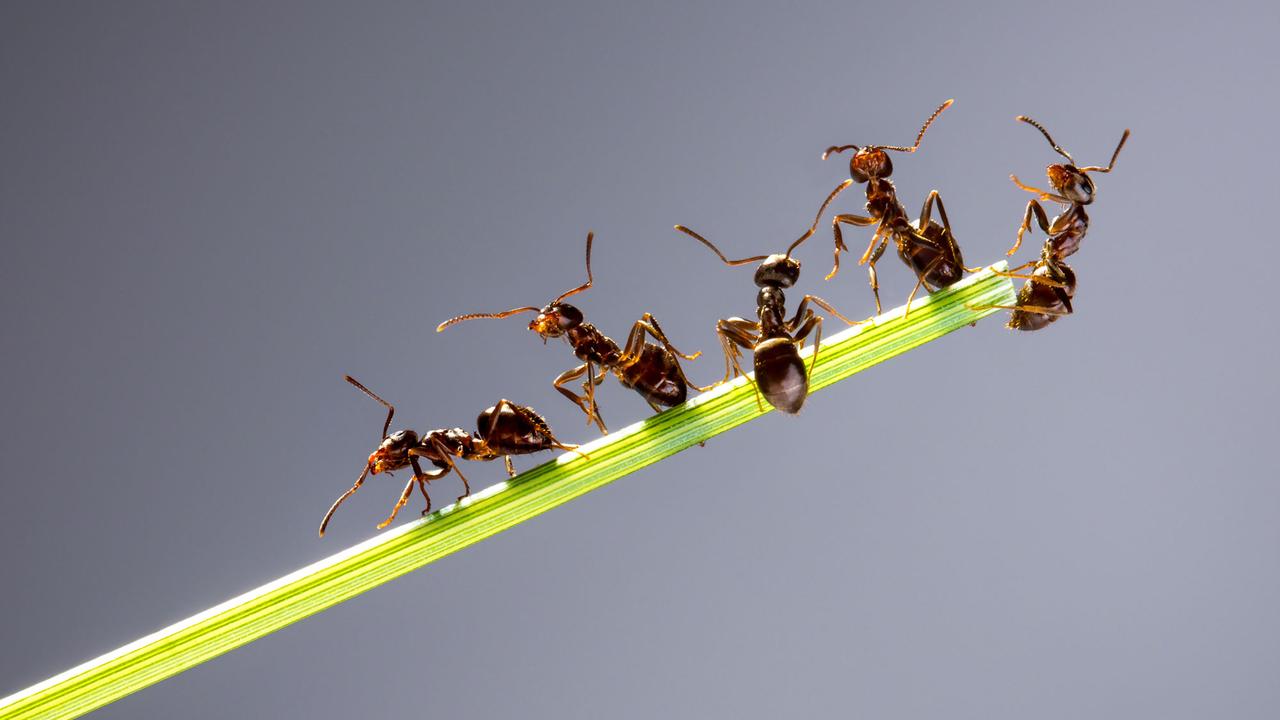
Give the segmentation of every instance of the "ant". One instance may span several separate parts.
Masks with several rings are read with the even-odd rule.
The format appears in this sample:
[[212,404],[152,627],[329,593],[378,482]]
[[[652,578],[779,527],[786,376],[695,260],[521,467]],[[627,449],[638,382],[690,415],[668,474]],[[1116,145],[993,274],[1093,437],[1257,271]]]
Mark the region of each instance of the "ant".
[[1076,276],[1072,268],[1064,262],[1052,238],[1047,239],[1038,260],[1020,267],[1035,266],[1030,275],[1020,275],[1013,271],[996,273],[1007,277],[1022,278],[1026,281],[1018,293],[1015,306],[986,305],[970,309],[1007,309],[1012,311],[1006,327],[1010,329],[1025,331],[1038,330],[1073,312],[1072,301],[1076,287]]
[[[319,526],[319,536],[323,537],[328,523],[339,505],[358,490],[368,476],[411,467],[413,474],[388,517],[376,526],[380,530],[392,523],[416,485],[426,501],[425,516],[432,506],[425,484],[453,471],[462,479],[465,490],[459,501],[470,495],[470,486],[453,458],[487,462],[503,456],[509,476],[515,475],[510,455],[529,454],[554,448],[574,451],[578,446],[561,443],[553,434],[545,420],[532,409],[504,399],[481,413],[477,419],[478,433],[472,434],[460,428],[432,430],[420,436],[410,428],[387,434],[395,411],[394,407],[351,376],[345,376],[346,381],[388,409],[379,446],[370,456],[364,468],[353,485],[332,504]],[[436,468],[426,473],[422,470],[419,457],[429,461]]]
[[[1016,186],[1039,196],[1028,202],[1015,244],[1006,254],[1011,256],[1016,253],[1022,243],[1024,233],[1029,230],[1033,216],[1052,244],[1054,257],[1060,260],[1076,252],[1088,229],[1089,221],[1084,206],[1093,203],[1096,191],[1093,181],[1087,174],[1091,172],[1110,173],[1131,131],[1125,129],[1108,166],[1077,167],[1070,154],[1056,144],[1045,128],[1030,117],[1019,115],[1016,120],[1031,125],[1041,132],[1054,150],[1068,160],[1068,164],[1055,163],[1046,167],[1046,175],[1055,192],[1049,192],[1023,184],[1014,174],[1010,176]],[[1068,206],[1067,210],[1049,222],[1045,211],[1037,200],[1051,200]]]
[[[859,324],[843,316],[822,298],[805,294],[792,318],[787,321],[784,289],[792,287],[798,280],[802,264],[790,254],[815,232],[827,207],[838,194],[853,183],[848,179],[829,195],[820,208],[811,227],[788,247],[785,254],[760,255],[731,261],[710,241],[685,226],[676,225],[674,229],[692,237],[710,248],[726,265],[735,266],[762,261],[754,274],[754,282],[760,289],[757,295],[757,322],[737,317],[718,320],[717,331],[725,357],[725,375],[722,383],[743,373],[740,363],[740,348],[752,350],[758,401],[761,392],[771,405],[784,413],[795,414],[799,412],[808,394],[809,378],[816,364],[823,319],[808,307],[810,301],[851,325]],[[814,334],[814,352],[808,373],[799,355],[799,349],[810,332]]]
[[[909,312],[910,302],[923,284],[929,293],[958,281],[965,269],[960,249],[952,233],[943,202],[936,190],[929,192],[917,222],[909,222],[906,210],[897,197],[894,183],[888,179],[894,169],[886,150],[913,153],[918,149],[925,133],[937,117],[955,101],[950,98],[936,109],[921,128],[912,147],[847,145],[829,147],[822,155],[823,159],[847,150],[856,150],[849,163],[851,178],[858,183],[866,183],[866,207],[869,217],[852,214],[838,214],[831,220],[835,243],[834,266],[825,279],[834,278],[840,269],[840,253],[848,249],[844,242],[841,225],[878,226],[858,264],[868,264],[870,283],[875,299],[877,315],[881,309],[875,265],[884,252],[890,237],[894,240],[899,256],[919,278],[907,302]],[[932,207],[936,202],[942,224],[932,221]]]
[[[706,389],[689,382],[678,359],[695,360],[701,353],[686,356],[672,345],[654,317],[647,312],[633,325],[623,348],[585,320],[582,311],[563,300],[592,287],[591,254],[594,233],[589,231],[586,242],[587,282],[562,294],[541,308],[527,306],[496,313],[476,313],[457,316],[441,323],[437,328],[437,333],[463,321],[481,318],[503,318],[525,312],[539,313],[527,326],[544,340],[563,337],[573,349],[575,356],[584,363],[559,375],[553,382],[553,387],[587,414],[588,427],[594,422],[604,434],[608,432],[595,399],[595,389],[612,370],[622,385],[639,393],[655,412],[684,403],[690,386],[699,391]],[[583,395],[579,396],[562,385],[585,376]],[[660,345],[648,342],[646,336],[654,338]]]

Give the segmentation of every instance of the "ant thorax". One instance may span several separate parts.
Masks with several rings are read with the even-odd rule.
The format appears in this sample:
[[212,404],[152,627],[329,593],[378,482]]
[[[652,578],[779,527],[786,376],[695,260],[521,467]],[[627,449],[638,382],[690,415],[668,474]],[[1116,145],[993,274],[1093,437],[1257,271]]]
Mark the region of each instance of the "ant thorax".
[[759,318],[762,337],[773,337],[788,334],[785,324],[785,292],[778,286],[764,286],[759,291],[757,297],[757,313]]

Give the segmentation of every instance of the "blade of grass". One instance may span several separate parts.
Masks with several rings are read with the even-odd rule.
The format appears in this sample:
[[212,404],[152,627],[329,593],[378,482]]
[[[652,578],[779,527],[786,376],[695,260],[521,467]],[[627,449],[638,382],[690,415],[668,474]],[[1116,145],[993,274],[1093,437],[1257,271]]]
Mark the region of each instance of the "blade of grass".
[[[762,411],[747,378],[739,378],[676,407],[582,446],[580,454],[571,452],[423,518],[398,527],[1,700],[0,719],[74,718],[231,650],[477,542],[688,447],[773,410],[766,404]],[[907,318],[902,307],[823,340],[810,388],[815,391],[996,312],[992,309],[974,310],[970,306],[1009,305],[1014,302],[1013,282],[986,269],[949,288],[914,302]]]

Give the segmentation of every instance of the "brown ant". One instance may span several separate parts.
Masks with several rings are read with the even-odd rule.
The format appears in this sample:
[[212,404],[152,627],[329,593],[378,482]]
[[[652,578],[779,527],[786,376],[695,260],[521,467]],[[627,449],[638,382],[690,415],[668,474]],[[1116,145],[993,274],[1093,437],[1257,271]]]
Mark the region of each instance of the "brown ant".
[[[573,349],[575,356],[584,363],[559,375],[553,382],[555,389],[580,408],[587,416],[589,425],[594,422],[603,433],[608,433],[595,400],[595,389],[611,370],[623,386],[633,389],[656,411],[683,403],[687,397],[688,388],[703,389],[689,381],[677,359],[694,360],[702,353],[687,355],[674,348],[654,317],[647,312],[632,327],[624,347],[619,347],[616,342],[585,321],[583,312],[563,300],[592,287],[591,255],[593,232],[588,232],[586,244],[587,282],[562,294],[542,308],[527,306],[496,313],[476,313],[461,315],[445,321],[436,328],[438,332],[463,321],[481,318],[502,318],[525,312],[539,313],[527,326],[544,340],[563,337]],[[562,385],[568,382],[586,376],[581,397]],[[656,339],[660,345],[647,342],[646,335]]]
[[[1006,328],[1024,331],[1038,330],[1073,312],[1072,301],[1076,287],[1076,275],[1057,253],[1052,237],[1045,241],[1039,260],[1021,266],[1013,271],[996,273],[1007,277],[1022,278],[1027,280],[1017,294],[1016,306],[989,305],[974,307],[970,309],[1007,309],[1012,311]],[[1035,267],[1030,275],[1018,275],[1016,270],[1030,266]]]
[[[1056,144],[1044,127],[1030,117],[1019,115],[1016,120],[1033,126],[1041,132],[1054,150],[1068,160],[1068,164],[1050,164],[1046,169],[1047,177],[1055,192],[1049,192],[1023,184],[1015,175],[1009,176],[1020,189],[1039,195],[1028,202],[1015,244],[1006,253],[1011,256],[1019,249],[1025,232],[1029,230],[1033,213],[1039,226],[1049,238],[1055,259],[1060,260],[1076,252],[1088,229],[1089,221],[1084,206],[1092,203],[1096,193],[1095,185],[1087,173],[1093,172],[1110,173],[1131,131],[1125,129],[1108,166],[1077,167],[1070,154]],[[1037,200],[1051,200],[1068,206],[1067,210],[1049,222],[1045,211]]]
[[[470,486],[453,458],[487,462],[503,456],[508,474],[515,475],[510,456],[533,453],[554,448],[573,450],[578,446],[563,444],[555,437],[544,419],[530,408],[503,399],[480,414],[477,420],[478,433],[472,434],[460,428],[432,430],[420,436],[414,430],[406,429],[387,434],[396,408],[350,376],[345,380],[388,409],[380,445],[369,457],[364,468],[353,485],[335,501],[323,518],[318,532],[321,537],[338,506],[360,488],[367,476],[412,467],[413,474],[388,517],[376,526],[380,530],[392,523],[416,486],[426,501],[425,515],[431,510],[431,500],[426,490],[426,484],[453,471],[462,479],[465,491],[458,501],[470,495]],[[429,461],[436,468],[426,473],[422,470],[419,457]]]
[[[710,248],[726,265],[735,266],[762,261],[754,275],[755,284],[760,288],[757,295],[757,322],[737,317],[718,320],[717,331],[725,357],[725,374],[722,384],[742,373],[739,348],[753,351],[756,386],[772,406],[785,413],[794,414],[799,412],[808,394],[809,378],[817,359],[823,319],[808,307],[810,301],[851,325],[858,324],[837,311],[822,298],[805,294],[792,318],[787,321],[784,289],[792,287],[798,280],[801,264],[790,254],[815,232],[827,207],[833,199],[854,181],[848,180],[830,193],[820,208],[811,227],[789,246],[785,254],[760,255],[731,261],[709,240],[684,226],[676,224],[675,229],[692,237]],[[799,355],[799,349],[810,332],[814,334],[814,353],[808,373]]]
[[[878,226],[858,264],[868,264],[870,283],[875,299],[877,315],[881,309],[875,265],[885,250],[890,237],[894,240],[899,256],[919,278],[907,302],[908,306],[922,284],[929,293],[958,281],[965,270],[960,249],[952,233],[943,202],[937,190],[931,191],[924,204],[918,220],[913,223],[908,220],[907,211],[897,198],[894,183],[888,179],[894,169],[886,150],[913,153],[917,150],[926,131],[938,116],[954,102],[951,98],[936,109],[921,128],[912,147],[847,145],[829,147],[822,155],[823,159],[846,150],[855,150],[849,164],[852,181],[866,184],[866,207],[869,217],[852,214],[838,214],[831,220],[835,244],[833,268],[825,279],[835,278],[840,266],[840,253],[847,250],[840,225]],[[942,220],[941,225],[930,218],[935,201]]]

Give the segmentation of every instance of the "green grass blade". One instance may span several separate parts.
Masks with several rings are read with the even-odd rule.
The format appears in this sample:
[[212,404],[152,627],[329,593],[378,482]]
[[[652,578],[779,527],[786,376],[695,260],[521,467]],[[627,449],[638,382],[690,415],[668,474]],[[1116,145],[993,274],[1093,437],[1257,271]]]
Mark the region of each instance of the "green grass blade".
[[[740,378],[659,415],[650,417],[580,448],[589,458],[571,452],[421,519],[403,525],[6,698],[0,700],[0,718],[74,718],[254,640],[536,516],[585,493],[763,414],[747,378]],[[904,320],[902,307],[823,340],[810,388],[815,391],[971,323],[997,310],[973,310],[969,306],[1012,305],[1015,297],[1012,282],[988,269],[938,293],[917,300]]]

